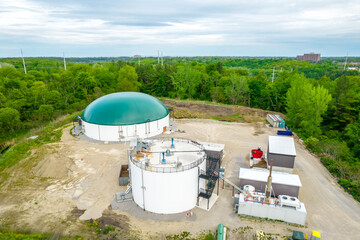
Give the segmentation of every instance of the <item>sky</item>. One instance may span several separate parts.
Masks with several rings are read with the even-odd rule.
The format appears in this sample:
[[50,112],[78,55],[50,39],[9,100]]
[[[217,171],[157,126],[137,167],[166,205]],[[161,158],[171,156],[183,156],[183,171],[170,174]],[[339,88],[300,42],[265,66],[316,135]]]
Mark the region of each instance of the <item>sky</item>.
[[102,1],[88,0],[0,0],[0,57],[20,57],[22,48],[25,57],[52,56],[82,57],[110,57],[139,55],[156,57],[159,49],[166,56],[294,56],[311,52],[319,53],[323,56],[360,56],[360,0],[354,0],[238,0],[181,0],[154,0],[148,1],[140,0],[106,0]]

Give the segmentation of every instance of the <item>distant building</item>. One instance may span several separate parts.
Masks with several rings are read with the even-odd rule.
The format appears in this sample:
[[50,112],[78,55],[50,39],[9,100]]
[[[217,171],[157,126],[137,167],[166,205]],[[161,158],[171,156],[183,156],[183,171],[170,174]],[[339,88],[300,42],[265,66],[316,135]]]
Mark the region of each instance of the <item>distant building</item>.
[[141,58],[141,55],[134,55],[133,58]]
[[[346,65],[349,66],[360,66],[360,62],[347,62]],[[345,65],[345,62],[338,62],[338,65],[343,66]]]
[[301,61],[306,61],[319,62],[320,60],[320,54],[311,53],[307,53],[309,54],[299,55],[298,54],[297,59]]

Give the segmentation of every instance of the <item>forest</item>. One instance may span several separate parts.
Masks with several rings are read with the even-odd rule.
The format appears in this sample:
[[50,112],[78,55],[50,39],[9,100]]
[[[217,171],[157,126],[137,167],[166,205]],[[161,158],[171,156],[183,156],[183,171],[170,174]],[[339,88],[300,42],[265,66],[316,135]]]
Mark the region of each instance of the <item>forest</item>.
[[[221,57],[165,58],[163,64],[156,57],[140,59],[130,58],[106,59],[108,58],[67,59],[67,70],[61,58],[26,58],[27,75],[25,74],[21,59],[16,58],[0,59],[0,152],[4,152],[9,141],[62,115],[82,110],[92,101],[106,94],[122,91],[139,91],[159,97],[208,101],[226,104],[240,105],[280,112],[286,115],[287,125],[301,137],[310,151],[319,155],[324,166],[338,179],[338,183],[360,202],[360,72],[356,70],[346,70],[339,63],[345,59],[328,58],[318,63],[299,61],[289,58],[239,58]],[[0,170],[5,166],[0,154]],[[355,58],[350,61],[360,61],[360,59]]]

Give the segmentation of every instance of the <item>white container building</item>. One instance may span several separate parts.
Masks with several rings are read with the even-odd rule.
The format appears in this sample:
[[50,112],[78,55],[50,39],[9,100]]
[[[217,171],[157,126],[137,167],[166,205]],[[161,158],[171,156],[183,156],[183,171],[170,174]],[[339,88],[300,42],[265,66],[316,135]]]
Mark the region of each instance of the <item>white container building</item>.
[[[299,191],[302,185],[299,176],[294,174],[290,174],[285,172],[272,171],[272,188],[275,196],[282,195],[289,195],[295,197],[299,197]],[[267,181],[269,174],[269,170],[265,169],[257,168],[247,169],[249,168],[240,168],[239,174],[240,182],[240,188],[246,185],[250,185],[255,187],[256,191],[261,192],[265,192]]]
[[281,136],[269,136],[268,143],[267,155],[268,161],[268,167],[270,167],[270,163],[272,159],[273,161],[273,169],[276,170],[286,171],[290,171],[294,168],[295,162],[296,152],[295,145],[293,137]]
[[253,216],[263,218],[267,218],[284,221],[290,223],[305,225],[306,221],[307,214],[306,209],[304,203],[300,202],[297,198],[289,196],[280,195],[278,199],[270,198],[268,202],[264,201],[265,197],[265,194],[254,192],[256,193],[250,194],[248,197],[246,194],[242,193],[235,195],[234,202],[234,207],[238,214]]

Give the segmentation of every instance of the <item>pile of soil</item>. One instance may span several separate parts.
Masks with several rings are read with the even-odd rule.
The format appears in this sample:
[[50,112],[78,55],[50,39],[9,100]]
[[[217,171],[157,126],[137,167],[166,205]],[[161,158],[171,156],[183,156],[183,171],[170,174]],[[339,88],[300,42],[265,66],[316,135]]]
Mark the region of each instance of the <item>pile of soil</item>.
[[129,230],[130,228],[129,219],[127,216],[123,215],[117,214],[109,210],[105,210],[102,215],[102,217],[96,220],[99,224],[99,228],[102,229],[106,229],[107,226],[111,226],[125,230]]

